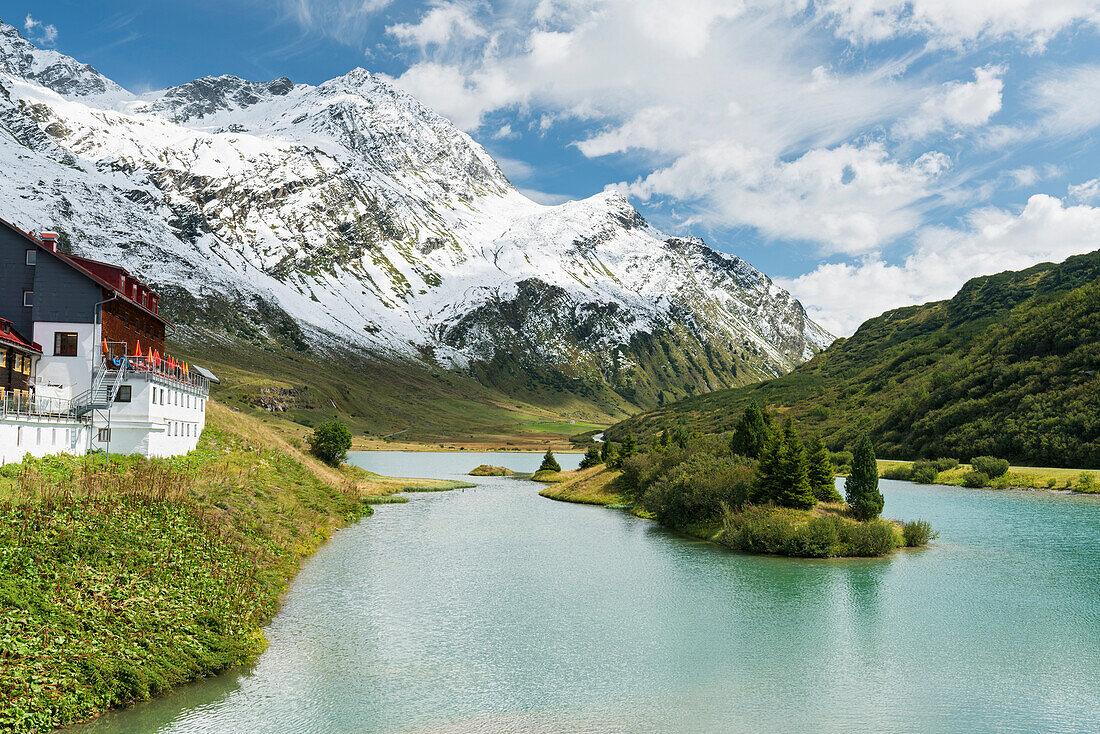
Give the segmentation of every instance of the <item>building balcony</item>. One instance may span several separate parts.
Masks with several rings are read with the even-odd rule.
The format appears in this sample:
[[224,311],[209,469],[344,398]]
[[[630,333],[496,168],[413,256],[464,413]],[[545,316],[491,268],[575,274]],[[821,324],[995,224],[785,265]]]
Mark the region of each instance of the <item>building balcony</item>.
[[209,397],[209,380],[193,371],[185,371],[176,366],[171,366],[163,361],[157,361],[144,357],[128,356],[130,357],[106,357],[98,369],[106,372],[112,379],[122,368],[125,360],[124,380],[146,380],[169,388],[186,392],[204,399]]
[[5,394],[0,401],[0,419],[13,418],[64,419],[73,420],[71,401],[67,399],[50,397],[40,397],[33,394],[26,395],[18,394]]

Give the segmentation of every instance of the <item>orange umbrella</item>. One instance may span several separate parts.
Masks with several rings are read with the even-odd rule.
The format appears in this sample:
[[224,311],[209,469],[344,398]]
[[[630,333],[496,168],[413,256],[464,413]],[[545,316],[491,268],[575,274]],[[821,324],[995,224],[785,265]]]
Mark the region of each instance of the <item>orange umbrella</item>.
[[140,338],[136,343],[135,352],[136,356],[140,357],[142,353],[142,351],[140,345]]
[[103,348],[104,354],[109,354],[109,349],[107,341],[104,337],[103,340]]
[[151,347],[149,347],[147,353],[146,357],[151,363],[153,359],[153,351]]

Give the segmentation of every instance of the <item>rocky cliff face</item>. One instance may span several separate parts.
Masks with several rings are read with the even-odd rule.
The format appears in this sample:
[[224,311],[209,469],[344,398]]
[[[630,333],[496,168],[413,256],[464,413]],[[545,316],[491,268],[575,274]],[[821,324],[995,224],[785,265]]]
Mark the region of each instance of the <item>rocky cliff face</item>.
[[800,304],[748,263],[712,250],[699,239],[671,237],[655,229],[620,195],[608,193],[554,207],[540,206],[518,193],[484,149],[445,119],[361,68],[317,86],[213,76],[145,95],[132,95],[88,66],[25,41],[13,27],[0,24],[0,201],[0,215],[27,229],[55,228],[78,254],[118,262],[170,293],[180,319],[246,338],[282,341],[296,348],[353,350],[467,370],[506,389],[531,380],[580,393],[595,392],[636,405],[780,374],[813,355],[833,338],[807,318]]

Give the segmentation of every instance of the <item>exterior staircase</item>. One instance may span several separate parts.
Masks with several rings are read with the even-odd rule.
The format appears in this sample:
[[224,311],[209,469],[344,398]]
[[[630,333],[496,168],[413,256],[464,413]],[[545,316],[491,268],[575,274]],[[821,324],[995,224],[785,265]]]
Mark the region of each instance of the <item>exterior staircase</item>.
[[110,370],[103,368],[95,371],[95,376],[92,387],[88,390],[73,398],[71,405],[71,412],[74,417],[80,418],[96,410],[105,410],[111,408],[126,374],[126,363],[124,359],[116,370]]

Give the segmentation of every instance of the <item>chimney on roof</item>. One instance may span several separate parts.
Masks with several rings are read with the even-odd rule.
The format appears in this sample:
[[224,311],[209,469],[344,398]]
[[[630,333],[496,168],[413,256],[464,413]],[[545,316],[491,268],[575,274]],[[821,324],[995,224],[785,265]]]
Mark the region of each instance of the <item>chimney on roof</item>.
[[39,233],[39,239],[46,247],[52,251],[56,251],[56,247],[58,235],[56,232],[48,231],[44,231]]

